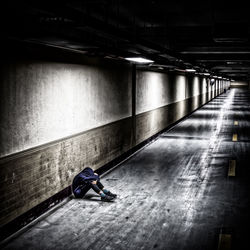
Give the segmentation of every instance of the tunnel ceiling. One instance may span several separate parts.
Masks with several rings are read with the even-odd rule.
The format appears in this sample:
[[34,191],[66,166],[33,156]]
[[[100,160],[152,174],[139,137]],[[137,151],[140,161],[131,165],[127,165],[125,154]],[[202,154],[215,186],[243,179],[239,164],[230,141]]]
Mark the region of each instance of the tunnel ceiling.
[[108,57],[119,60],[129,56],[143,56],[156,62],[150,67],[163,68],[168,70],[189,68],[193,67],[199,72],[209,71],[217,75],[232,79],[249,80],[250,72],[249,9],[244,1],[221,1],[145,0],[141,1],[115,0],[83,0],[19,1],[9,1],[2,6],[1,23],[4,24],[1,33],[3,38],[32,43],[36,43],[63,48],[89,55]]

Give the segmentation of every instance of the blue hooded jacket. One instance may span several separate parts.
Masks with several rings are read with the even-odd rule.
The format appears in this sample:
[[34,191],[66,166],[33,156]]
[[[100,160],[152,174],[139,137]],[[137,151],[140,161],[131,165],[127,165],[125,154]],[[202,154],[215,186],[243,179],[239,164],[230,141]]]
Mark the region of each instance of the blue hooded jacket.
[[79,174],[74,177],[72,185],[72,189],[75,194],[75,190],[77,190],[79,188],[83,189],[90,188],[90,186],[89,184],[93,181],[98,180],[96,181],[100,180],[99,176],[94,174],[94,171],[90,168],[88,167],[82,170]]

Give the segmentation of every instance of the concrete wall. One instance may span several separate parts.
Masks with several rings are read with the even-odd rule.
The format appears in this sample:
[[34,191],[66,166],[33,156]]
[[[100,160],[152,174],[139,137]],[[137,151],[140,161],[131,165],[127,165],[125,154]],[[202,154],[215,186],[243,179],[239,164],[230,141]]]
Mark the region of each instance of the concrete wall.
[[184,100],[185,98],[185,91],[186,81],[185,76],[179,75],[174,76],[170,76],[165,73],[141,71],[137,70],[137,74],[136,108],[136,114],[138,114],[168,105],[169,104]]
[[2,63],[0,81],[1,86],[0,97],[1,102],[0,139],[0,200],[0,225],[4,225],[52,196],[71,184],[73,177],[87,165],[96,169],[115,159],[132,148],[185,116],[221,92],[216,83],[212,86],[205,78],[189,75],[179,75],[137,70],[136,79],[136,117],[132,116],[132,69],[129,65],[107,61],[82,62],[77,64],[53,62],[36,60],[13,60]]
[[86,166],[90,166],[96,169],[116,158],[132,148],[131,93],[131,68],[128,64],[113,63],[109,61],[97,61],[79,64],[72,64],[41,61],[22,61],[13,59],[1,65],[1,85],[0,98],[1,102],[0,143],[0,200],[0,225],[7,223],[70,185],[74,176]]
[[109,162],[128,150],[132,147],[131,142],[131,118],[125,118],[125,119],[87,131],[75,136],[39,148],[35,150],[31,150],[17,155],[0,160],[0,225],[3,225],[36,206],[70,185],[72,183],[73,177],[85,167],[90,165],[94,170]]
[[0,157],[8,155],[72,135],[131,116],[131,76],[129,67],[122,67],[116,64],[103,64],[98,67],[91,65],[80,65],[56,63],[27,61],[28,62],[10,62],[2,66],[2,73],[0,97],[1,101],[1,115],[4,119],[1,122],[0,132],[1,136],[0,147]]
[[136,144],[138,144],[172,124],[204,104],[219,94],[223,92],[218,80],[217,79],[213,85],[210,84],[210,80],[204,77],[193,75],[168,74],[156,72],[142,71],[137,71],[136,113],[137,114],[136,121]]

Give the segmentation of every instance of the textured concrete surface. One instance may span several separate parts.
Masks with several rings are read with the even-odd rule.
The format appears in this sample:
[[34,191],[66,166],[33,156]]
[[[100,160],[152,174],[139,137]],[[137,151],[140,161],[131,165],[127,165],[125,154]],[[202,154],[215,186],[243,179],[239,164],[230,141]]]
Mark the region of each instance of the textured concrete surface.
[[[205,94],[196,96],[141,114],[136,117],[136,140],[132,141],[133,135],[132,122],[131,118],[126,118],[110,124],[67,138],[21,153],[6,158],[0,159],[0,198],[2,201],[0,204],[0,225],[4,225],[64,189],[71,183],[74,176],[85,166],[90,166],[96,169],[118,157],[136,145],[147,139],[183,117],[209,100],[208,97],[214,95]],[[174,90],[177,91],[177,85]]]
[[131,124],[132,126],[131,118],[127,118],[80,134],[34,150],[5,159],[0,159],[0,226],[4,225],[62,190],[70,185],[75,175],[79,173],[85,166],[90,166],[95,169],[99,168],[129,150],[132,146],[131,137]]
[[137,70],[136,79],[136,114],[138,114],[152,110],[168,104],[175,98],[174,95],[169,77],[167,74],[156,72],[150,72],[139,70]]
[[166,106],[143,113],[136,116],[136,143],[138,144],[153,135],[161,131],[178,120],[182,118],[196,109],[209,100],[205,94],[205,98],[202,96],[192,97],[179,102],[170,104]]
[[66,64],[53,62],[33,61],[7,62],[3,65],[0,65],[0,98],[1,102],[0,111],[1,116],[0,121],[0,157],[15,153],[85,131],[94,128],[131,116],[131,71],[129,66],[125,64],[104,63],[94,64]]
[[113,63],[109,61],[83,61],[79,64],[52,62],[31,59],[27,60],[13,58],[4,60],[0,67],[0,192],[0,226],[4,225],[61,191],[69,185],[76,174],[85,166],[90,166],[96,169],[113,160],[133,147],[157,133],[184,116],[215,96],[215,91],[199,95],[204,89],[204,81],[195,76],[187,84],[185,75],[179,75],[140,71],[137,72],[136,100],[137,112],[148,110],[131,119],[132,113],[132,76],[131,67],[126,64]]
[[[156,141],[149,145],[103,178],[105,186],[118,193],[117,201],[110,203],[100,202],[98,197],[90,193],[86,199],[72,199],[50,215],[21,235],[12,240],[3,249],[146,249],[218,249],[220,234],[225,233],[229,234],[231,249],[249,249],[248,242],[250,187],[249,180],[250,174],[249,167],[250,149],[249,145],[250,133],[250,95],[248,91],[232,89],[212,101],[168,132],[161,135]],[[230,159],[236,159],[236,177],[228,177],[228,168]],[[232,137],[234,133],[238,133],[238,142],[232,142]],[[234,125],[234,120],[238,120],[238,126]]]
[[[0,225],[4,225],[35,206],[59,192],[70,184],[74,176],[81,171],[84,166],[90,166],[96,169],[104,165],[127,151],[133,147],[132,136],[132,120],[127,118],[80,134],[33,150],[18,154],[12,157],[0,159],[0,197],[1,201],[0,206]],[[202,96],[194,97],[151,111],[141,114],[136,117],[136,145],[152,136],[183,117],[209,100],[205,93],[206,99]]]
[[181,101],[187,98],[185,94],[186,82],[186,77],[182,75],[169,75],[165,73],[143,71],[137,70],[137,82],[136,105],[137,109],[135,114],[140,114],[151,110],[177,102]]
[[207,84],[205,78],[199,77],[197,76],[193,77],[189,77],[182,75],[168,75],[164,73],[141,71],[137,71],[137,94],[136,103],[137,109],[136,114],[138,114],[158,108],[174,103],[182,101],[189,98],[203,94],[212,90],[211,88],[206,88]]

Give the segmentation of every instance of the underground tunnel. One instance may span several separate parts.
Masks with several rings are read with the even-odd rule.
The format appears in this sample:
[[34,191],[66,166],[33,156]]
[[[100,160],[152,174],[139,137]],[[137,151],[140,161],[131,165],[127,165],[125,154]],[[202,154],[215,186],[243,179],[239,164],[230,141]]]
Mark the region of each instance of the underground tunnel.
[[[133,249],[198,249],[205,250],[248,249],[249,202],[250,118],[250,72],[249,17],[246,6],[222,1],[191,2],[147,1],[98,0],[92,1],[59,1],[36,3],[31,1],[3,3],[0,69],[0,243],[1,249]],[[75,177],[85,168],[91,168],[95,173],[93,178],[105,185],[98,192],[91,188],[82,198],[76,197],[72,184]],[[113,200],[104,200],[109,191],[117,195]]]

